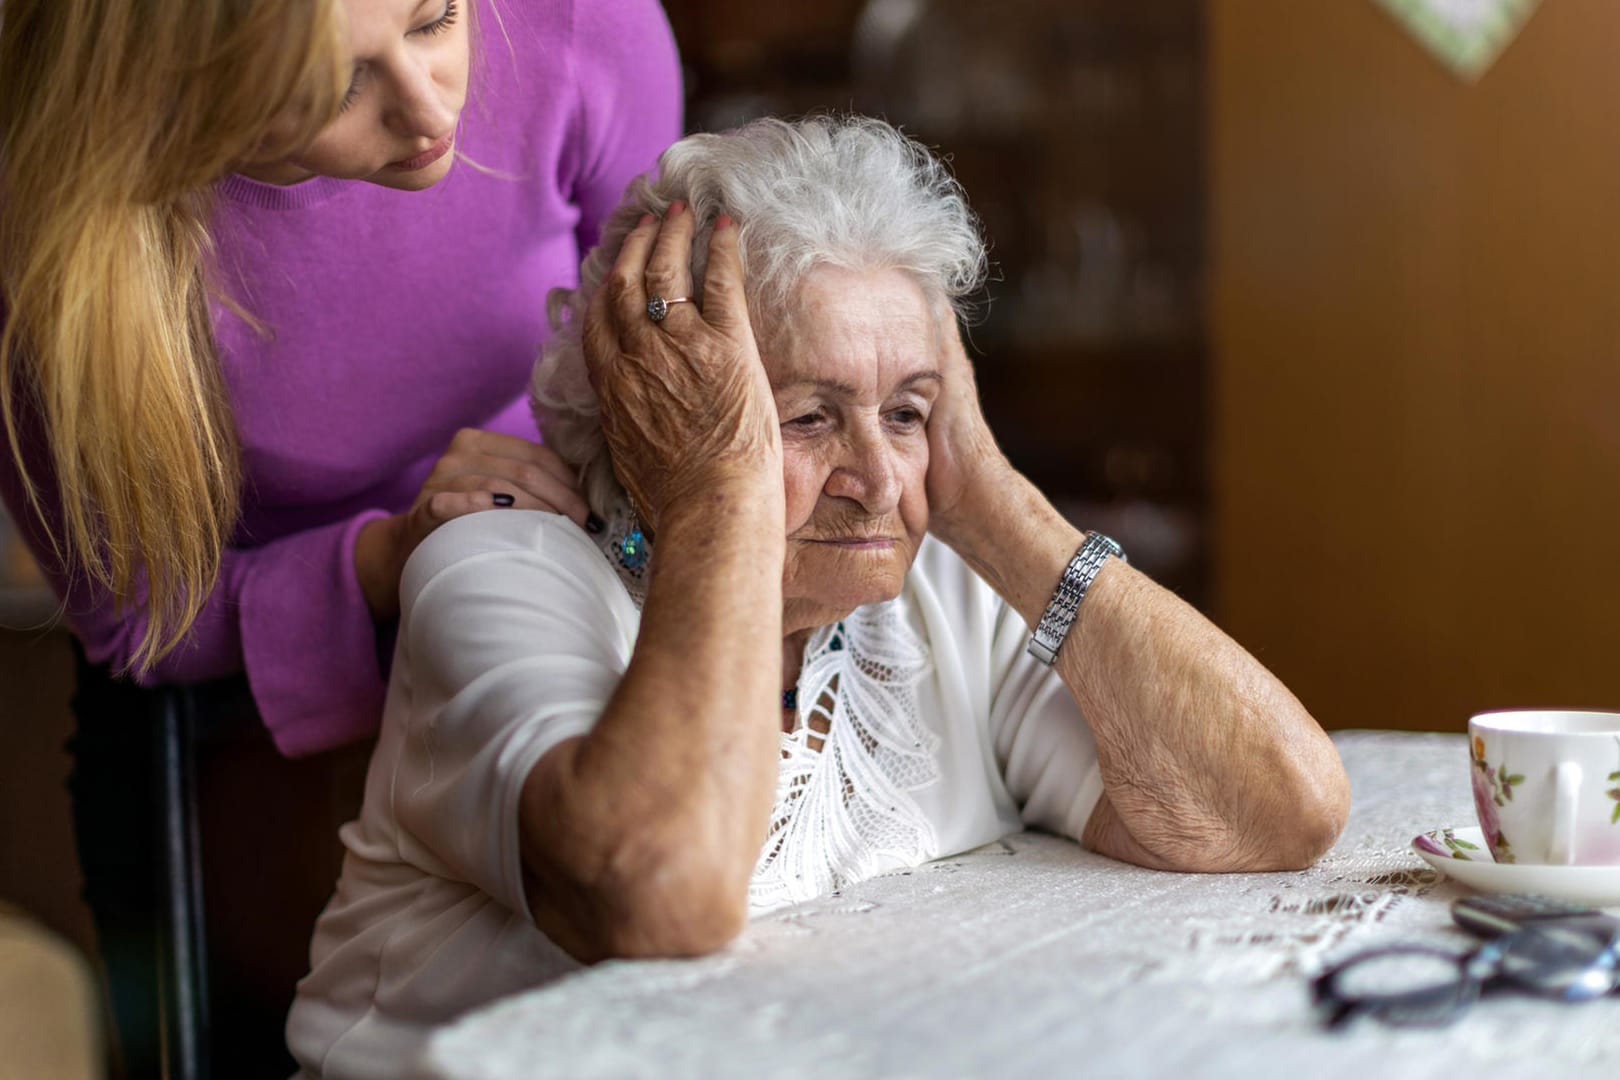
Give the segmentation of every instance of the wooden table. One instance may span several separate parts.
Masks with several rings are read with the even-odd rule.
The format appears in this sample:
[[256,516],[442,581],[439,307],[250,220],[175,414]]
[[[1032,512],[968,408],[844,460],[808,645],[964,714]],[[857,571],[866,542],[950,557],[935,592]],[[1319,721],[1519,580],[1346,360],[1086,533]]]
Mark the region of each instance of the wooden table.
[[1373,944],[1409,939],[1463,945],[1468,939],[1451,927],[1447,904],[1464,891],[1427,868],[1407,846],[1420,830],[1473,822],[1465,743],[1461,736],[1352,732],[1336,737],[1354,785],[1354,810],[1343,838],[1317,866],[1303,873],[1198,876],[1153,872],[1113,862],[1053,837],[1025,833],[958,857],[862,883],[834,896],[762,917],[726,952],[696,961],[612,962],[478,1010],[434,1035],[417,1075],[428,1080],[533,1080],[546,1077],[838,1078],[1033,1077],[1449,1078],[1620,1077],[1620,998],[1570,1007],[1511,995],[1487,1000],[1452,1028],[1399,1032],[1364,1022],[1341,1034],[1322,1031],[1308,1008],[1306,978],[1328,959]]

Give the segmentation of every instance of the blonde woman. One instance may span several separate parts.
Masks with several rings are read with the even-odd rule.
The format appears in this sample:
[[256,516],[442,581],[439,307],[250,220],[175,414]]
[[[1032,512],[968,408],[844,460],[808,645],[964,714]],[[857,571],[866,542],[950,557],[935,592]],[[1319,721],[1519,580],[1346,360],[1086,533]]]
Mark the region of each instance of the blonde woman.
[[[655,0],[130,0],[0,0],[0,266],[5,322],[0,344],[1,494],[53,583],[89,663],[81,689],[76,808],[89,891],[111,951],[121,938],[106,913],[140,905],[125,893],[145,843],[139,734],[104,715],[125,706],[107,671],[142,685],[234,678],[255,730],[285,756],[309,755],[371,736],[378,726],[400,570],[415,545],[442,522],[488,507],[552,508],[587,523],[587,511],[558,457],[539,446],[523,389],[545,327],[545,290],[569,283],[625,184],[679,134],[680,82],[669,25]],[[273,840],[314,799],[275,783],[251,809]],[[268,842],[252,893],[274,895],[279,847]],[[234,906],[215,890],[211,914]]]

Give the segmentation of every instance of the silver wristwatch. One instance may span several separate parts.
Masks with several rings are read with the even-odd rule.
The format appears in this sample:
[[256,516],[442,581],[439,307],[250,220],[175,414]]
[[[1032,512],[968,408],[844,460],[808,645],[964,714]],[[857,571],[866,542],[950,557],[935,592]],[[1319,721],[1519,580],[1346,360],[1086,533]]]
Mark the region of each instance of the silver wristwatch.
[[1110,538],[1096,532],[1089,532],[1085,540],[1067,566],[1049,603],[1027,646],[1027,652],[1048,666],[1053,665],[1057,654],[1075,620],[1078,609],[1093,581],[1108,558],[1113,556],[1128,562],[1120,545]]

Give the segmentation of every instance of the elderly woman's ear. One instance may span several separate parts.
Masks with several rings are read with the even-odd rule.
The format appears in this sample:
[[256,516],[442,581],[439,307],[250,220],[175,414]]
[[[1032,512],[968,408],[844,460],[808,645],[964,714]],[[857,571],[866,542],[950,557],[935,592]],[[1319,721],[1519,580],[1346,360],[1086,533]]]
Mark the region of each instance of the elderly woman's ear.
[[689,257],[697,220],[688,206],[676,201],[661,222],[647,214],[627,236],[613,268],[589,307],[583,341],[590,378],[601,404],[601,424],[618,476],[647,524],[654,527],[671,504],[700,499],[723,476],[741,471],[781,484],[781,445],[774,404],[746,309],[736,223],[722,214],[710,237],[702,312],[691,302],[669,303],[693,295]]

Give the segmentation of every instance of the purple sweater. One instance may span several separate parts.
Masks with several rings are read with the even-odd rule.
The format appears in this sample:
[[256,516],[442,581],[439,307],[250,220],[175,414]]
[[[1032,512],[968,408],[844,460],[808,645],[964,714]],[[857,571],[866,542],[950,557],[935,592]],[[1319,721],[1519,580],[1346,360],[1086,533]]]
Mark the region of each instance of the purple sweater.
[[[218,226],[223,285],[270,331],[264,334],[217,307],[216,334],[244,451],[242,518],[215,589],[187,642],[160,662],[143,683],[186,682],[245,672],[257,705],[281,752],[294,757],[330,748],[376,732],[385,688],[375,629],[353,570],[353,545],[363,522],[408,508],[436,458],[464,425],[538,438],[525,398],[527,378],[547,330],[543,307],[548,288],[576,283],[578,263],[628,182],[680,135],[681,86],[672,34],[657,0],[502,0],[504,32],[487,7],[480,13],[481,58],[474,61],[472,92],[459,129],[458,150],[499,177],[458,162],[438,186],[415,194],[320,177],[285,189],[234,177],[222,182]],[[108,595],[57,575],[52,581],[91,660],[123,666],[143,638],[144,619],[115,613]],[[0,491],[37,553],[43,536],[27,518],[13,464],[0,454]],[[29,463],[38,476],[46,463],[42,454]]]

